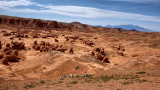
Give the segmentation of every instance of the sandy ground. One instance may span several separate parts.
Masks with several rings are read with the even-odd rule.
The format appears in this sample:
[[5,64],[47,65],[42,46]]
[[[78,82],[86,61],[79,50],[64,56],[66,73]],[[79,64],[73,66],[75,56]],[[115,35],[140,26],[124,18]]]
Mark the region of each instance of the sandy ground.
[[[10,90],[15,89],[19,90],[28,89],[39,90],[37,89],[44,90],[46,89],[51,90],[98,90],[96,89],[105,90],[135,90],[133,89],[140,90],[144,89],[147,90],[158,90],[160,87],[160,48],[155,48],[149,47],[150,43],[146,43],[143,39],[144,37],[138,37],[138,41],[136,37],[129,37],[122,33],[123,39],[120,38],[120,35],[113,35],[106,33],[88,33],[80,32],[60,31],[52,30],[52,32],[41,30],[38,31],[34,30],[28,30],[29,38],[21,38],[20,41],[19,38],[14,38],[13,41],[24,42],[26,49],[24,50],[20,50],[18,57],[20,58],[19,62],[9,62],[9,65],[0,64],[0,89],[6,89]],[[32,47],[35,40],[39,43],[42,41],[48,42],[57,45],[61,45],[68,50],[64,52],[60,52],[55,50],[47,52],[42,52],[34,50]],[[98,60],[89,53],[97,47],[103,47],[107,56],[109,57],[109,63],[101,62],[103,61]],[[10,37],[15,35],[7,36],[3,36],[3,30],[8,32],[12,32],[14,30],[4,29],[0,29],[0,40],[3,45],[1,51],[2,52],[6,44],[11,42]],[[89,46],[85,44],[80,40],[70,41],[66,41],[65,36],[77,36],[85,40],[89,40],[94,42],[94,46]],[[44,38],[38,37],[40,38],[32,38],[31,34],[36,32],[42,35],[48,33],[54,34],[58,35],[58,42],[55,42],[55,38],[51,37]],[[124,46],[125,50],[123,53],[125,55],[119,55],[116,50],[111,47],[116,44],[120,44]],[[69,78],[60,79],[60,77],[71,74],[78,75],[90,74],[94,76]],[[73,47],[74,54],[69,54],[69,48]],[[106,77],[102,77],[106,75],[110,76],[114,74],[115,78]],[[127,75],[129,76],[131,75],[135,78],[130,78],[128,79]],[[145,37],[148,40],[153,40],[148,37]],[[120,75],[121,77],[116,78],[116,75]],[[135,74],[138,72],[142,72],[142,74]]]

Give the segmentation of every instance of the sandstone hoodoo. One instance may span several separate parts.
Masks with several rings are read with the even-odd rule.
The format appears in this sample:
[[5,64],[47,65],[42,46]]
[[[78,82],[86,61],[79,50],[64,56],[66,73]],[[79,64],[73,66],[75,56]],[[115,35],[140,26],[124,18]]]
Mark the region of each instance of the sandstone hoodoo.
[[87,40],[83,40],[83,43],[89,46],[93,46],[94,45],[93,41]]
[[0,53],[0,59],[3,59],[4,54],[2,53]]
[[58,39],[55,39],[55,42],[58,42]]
[[18,42],[14,41],[16,42],[12,41],[10,42],[12,43],[6,43],[5,47],[3,47],[2,51],[0,53],[0,59],[2,59],[2,64],[9,65],[8,61],[9,62],[17,62],[18,60],[19,51],[17,50],[25,50],[25,46],[24,42]]
[[11,45],[12,50],[13,49],[22,50],[23,49],[24,51],[25,47],[25,43],[23,42],[13,42],[12,40]]
[[90,52],[92,53],[89,53],[97,59],[103,62],[110,63],[109,60],[109,58],[106,54],[104,50],[104,48],[100,47],[98,47],[94,49],[95,50]]
[[73,54],[74,52],[73,51],[73,47],[71,47],[69,51],[69,53]]

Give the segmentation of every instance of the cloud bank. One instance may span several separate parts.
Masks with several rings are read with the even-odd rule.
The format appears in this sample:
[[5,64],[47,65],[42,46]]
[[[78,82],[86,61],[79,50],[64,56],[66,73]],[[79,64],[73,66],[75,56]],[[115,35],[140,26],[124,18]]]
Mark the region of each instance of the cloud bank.
[[[51,14],[55,14],[67,16],[74,17],[92,18],[104,18],[113,19],[130,20],[145,21],[160,22],[160,17],[151,16],[147,16],[139,14],[130,13],[122,12],[107,10],[100,9],[96,8],[89,7],[75,6],[56,6],[52,5],[46,6],[41,4],[35,3],[37,2],[32,2],[29,0],[11,0],[13,1],[6,0],[2,0],[4,1],[0,1],[0,9],[12,12],[29,13],[34,13]],[[27,6],[29,7],[21,8],[15,8],[18,6]],[[39,7],[39,9],[30,8],[30,6],[35,7]],[[120,0],[123,1],[132,1],[130,0]],[[146,0],[148,1],[150,1],[151,0]]]
[[156,3],[160,2],[160,0],[105,0],[108,1],[122,1],[129,2],[142,3]]

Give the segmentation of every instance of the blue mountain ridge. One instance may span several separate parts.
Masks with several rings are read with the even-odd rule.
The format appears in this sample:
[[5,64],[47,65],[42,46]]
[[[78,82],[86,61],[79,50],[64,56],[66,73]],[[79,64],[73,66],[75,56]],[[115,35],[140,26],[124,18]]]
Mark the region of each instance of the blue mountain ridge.
[[[136,30],[146,32],[155,32],[152,30],[150,30],[143,27],[137,25],[127,24],[126,25],[124,24],[120,25],[107,25],[103,27],[112,28],[120,28],[128,30]],[[99,26],[101,25],[96,25]]]

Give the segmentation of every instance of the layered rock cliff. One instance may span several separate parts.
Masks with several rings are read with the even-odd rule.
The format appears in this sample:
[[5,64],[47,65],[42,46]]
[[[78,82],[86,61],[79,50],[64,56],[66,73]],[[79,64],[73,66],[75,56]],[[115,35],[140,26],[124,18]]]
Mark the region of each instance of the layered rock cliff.
[[11,27],[15,27],[19,29],[25,28],[26,29],[30,28],[31,29],[42,30],[40,29],[51,30],[63,30],[76,31],[91,32],[105,32],[103,31],[107,32],[105,31],[110,32],[123,32],[125,31],[126,33],[126,30],[124,30],[117,28],[113,29],[104,27],[98,27],[97,25],[97,27],[89,25],[78,23],[80,22],[65,23],[54,21],[44,20],[38,19],[26,18],[16,17],[8,16],[0,15],[0,25],[6,25]]

